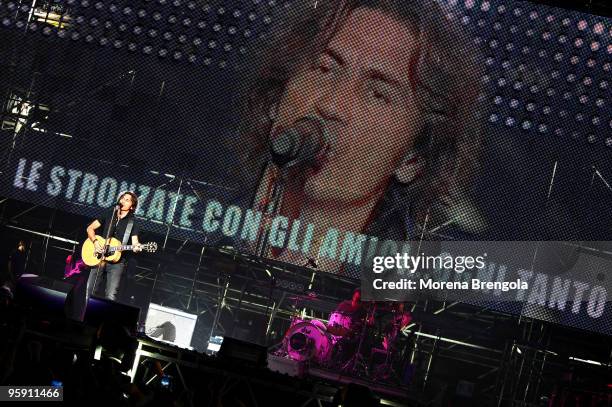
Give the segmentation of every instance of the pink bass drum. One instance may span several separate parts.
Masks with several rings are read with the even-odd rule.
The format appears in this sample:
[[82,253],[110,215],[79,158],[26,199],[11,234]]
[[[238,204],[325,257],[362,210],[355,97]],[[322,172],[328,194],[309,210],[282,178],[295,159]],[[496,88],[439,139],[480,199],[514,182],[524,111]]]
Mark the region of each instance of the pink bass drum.
[[290,358],[297,361],[306,361],[313,360],[319,363],[324,363],[328,361],[331,355],[332,347],[332,342],[330,336],[326,331],[323,323],[317,320],[313,320],[309,322],[304,321],[295,324],[287,331],[284,341],[285,348]]

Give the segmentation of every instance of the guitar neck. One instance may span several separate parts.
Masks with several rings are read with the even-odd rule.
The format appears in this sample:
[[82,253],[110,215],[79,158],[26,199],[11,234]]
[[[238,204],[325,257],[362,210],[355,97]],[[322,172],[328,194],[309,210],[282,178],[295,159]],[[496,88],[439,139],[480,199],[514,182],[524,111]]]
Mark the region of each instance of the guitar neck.
[[121,251],[128,251],[132,250],[135,246],[136,245],[122,245],[118,246],[113,246],[108,248],[109,253],[110,252]]

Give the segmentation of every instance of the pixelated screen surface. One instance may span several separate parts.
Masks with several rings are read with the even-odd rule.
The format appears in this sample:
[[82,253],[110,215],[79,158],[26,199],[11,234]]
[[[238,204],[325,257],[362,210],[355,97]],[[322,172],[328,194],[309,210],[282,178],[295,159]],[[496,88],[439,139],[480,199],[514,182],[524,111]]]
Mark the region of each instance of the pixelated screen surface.
[[523,2],[466,0],[414,1],[172,1],[112,2],[69,0],[65,1],[8,1],[0,3],[0,85],[2,89],[2,195],[95,217],[117,202],[119,191],[134,190],[140,197],[137,214],[144,229],[213,245],[231,245],[240,250],[300,265],[314,261],[321,270],[356,278],[361,274],[355,252],[385,241],[427,240],[612,240],[612,113],[610,93],[612,62],[612,21],[607,18]]

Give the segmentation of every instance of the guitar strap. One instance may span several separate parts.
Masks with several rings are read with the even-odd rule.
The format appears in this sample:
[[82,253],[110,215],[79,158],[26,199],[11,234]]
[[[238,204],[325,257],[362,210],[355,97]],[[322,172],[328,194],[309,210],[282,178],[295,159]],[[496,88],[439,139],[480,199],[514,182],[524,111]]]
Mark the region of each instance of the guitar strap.
[[129,217],[128,223],[125,230],[122,241],[122,245],[127,245],[133,228],[134,222],[134,217],[133,215]]

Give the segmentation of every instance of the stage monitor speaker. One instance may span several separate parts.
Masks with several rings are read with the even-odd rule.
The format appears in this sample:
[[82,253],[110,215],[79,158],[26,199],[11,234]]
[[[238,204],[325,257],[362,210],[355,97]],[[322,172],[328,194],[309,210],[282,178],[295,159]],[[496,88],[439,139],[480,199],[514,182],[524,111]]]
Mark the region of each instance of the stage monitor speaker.
[[98,326],[105,321],[111,321],[116,324],[126,327],[131,333],[135,334],[140,313],[140,309],[139,308],[102,298],[92,296],[89,299],[85,316],[85,323]]
[[23,274],[17,281],[15,292],[15,299],[16,303],[26,308],[32,309],[41,315],[47,316],[64,317],[64,305],[67,294],[71,289],[73,285],[62,281],[31,274]]
[[238,361],[256,367],[265,367],[267,364],[267,347],[260,345],[228,337],[224,337],[219,351],[217,354],[220,359],[231,361]]
[[[17,281],[15,293],[15,300],[17,304],[34,311],[39,315],[46,317],[65,318],[65,311],[64,307],[67,296],[73,285],[64,281],[30,274],[24,274]],[[90,297],[87,307],[85,322],[92,325],[98,325],[105,321],[112,321],[122,325],[135,333],[140,310],[139,308],[96,297]]]

